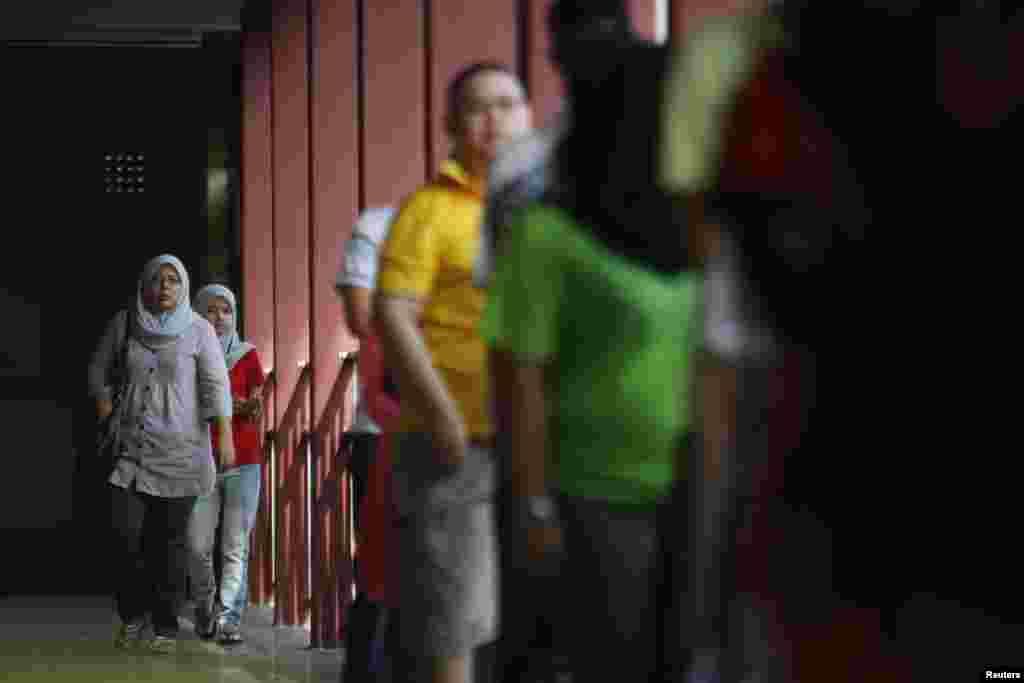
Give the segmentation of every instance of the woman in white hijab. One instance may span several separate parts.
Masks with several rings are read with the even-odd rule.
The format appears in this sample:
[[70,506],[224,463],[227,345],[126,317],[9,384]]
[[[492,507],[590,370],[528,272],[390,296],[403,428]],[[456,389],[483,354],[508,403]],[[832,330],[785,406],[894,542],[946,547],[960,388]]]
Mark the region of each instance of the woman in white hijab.
[[[191,576],[196,604],[195,624],[197,634],[203,639],[218,637],[222,644],[237,644],[243,641],[240,625],[247,602],[249,542],[259,503],[262,459],[258,421],[262,410],[260,398],[265,378],[260,359],[253,345],[240,339],[236,326],[237,307],[235,295],[226,287],[214,284],[204,287],[197,293],[194,306],[196,312],[211,322],[219,339],[228,370],[234,404],[232,431],[236,458],[233,466],[220,468],[213,491],[198,500],[193,513],[189,534]],[[214,574],[214,551],[220,556],[220,572],[219,586]],[[218,526],[221,530],[219,547],[215,548]],[[219,443],[215,433],[214,444]]]
[[138,641],[147,622],[151,620],[154,635],[147,646],[156,653],[171,653],[175,650],[178,630],[177,610],[184,593],[188,560],[187,530],[195,500],[212,491],[215,475],[209,423],[215,423],[220,438],[216,456],[223,466],[235,461],[231,425],[232,406],[226,365],[213,327],[190,309],[188,276],[182,262],[173,256],[161,255],[147,262],[138,284],[134,305],[111,319],[89,366],[89,383],[100,420],[109,419],[118,427],[121,442],[108,480],[112,499],[113,553],[116,609],[122,622],[114,644],[125,649]]

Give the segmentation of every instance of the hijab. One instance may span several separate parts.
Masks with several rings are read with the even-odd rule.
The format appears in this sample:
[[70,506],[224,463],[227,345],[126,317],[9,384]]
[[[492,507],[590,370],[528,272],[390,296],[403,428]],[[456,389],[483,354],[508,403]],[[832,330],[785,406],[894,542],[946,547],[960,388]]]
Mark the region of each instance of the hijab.
[[[136,301],[136,313],[133,325],[133,335],[140,343],[154,350],[163,349],[173,344],[191,325],[194,319],[194,314],[189,303],[189,280],[187,272],[182,262],[174,256],[165,254],[152,258],[145,266],[137,286]],[[144,294],[146,289],[151,287],[162,265],[170,265],[175,269],[181,283],[177,300],[173,309],[166,312],[152,313],[145,303]]]
[[241,340],[237,331],[237,308],[236,299],[232,291],[223,285],[213,284],[204,287],[197,292],[194,307],[197,314],[205,317],[210,301],[219,296],[227,301],[233,314],[223,335],[219,337],[224,354],[227,366],[229,370],[250,351],[256,347],[252,344]]

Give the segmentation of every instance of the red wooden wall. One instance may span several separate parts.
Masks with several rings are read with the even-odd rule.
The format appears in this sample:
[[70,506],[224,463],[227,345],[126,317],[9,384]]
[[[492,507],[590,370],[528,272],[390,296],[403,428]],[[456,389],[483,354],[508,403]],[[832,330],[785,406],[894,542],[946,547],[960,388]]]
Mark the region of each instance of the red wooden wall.
[[[342,362],[358,345],[346,327],[332,282],[354,219],[364,207],[394,205],[432,174],[447,151],[443,124],[445,85],[458,69],[475,60],[496,59],[523,70],[539,125],[556,109],[562,86],[547,60],[546,0],[393,0],[389,2],[322,0],[266,0],[264,16],[253,15],[243,35],[242,91],[243,95],[241,249],[243,331],[257,346],[274,381],[267,423],[273,436],[266,476],[274,475],[265,490],[260,532],[274,535],[273,577],[264,576],[270,559],[253,557],[253,601],[274,603],[278,624],[312,623],[314,645],[335,645],[341,633],[340,611],[350,578],[343,553],[347,547],[347,487],[337,458],[341,437],[351,418],[350,364]],[[668,0],[625,0],[639,32],[652,37]],[[254,552],[267,554],[272,539],[261,538]],[[672,27],[682,26],[681,11]]]

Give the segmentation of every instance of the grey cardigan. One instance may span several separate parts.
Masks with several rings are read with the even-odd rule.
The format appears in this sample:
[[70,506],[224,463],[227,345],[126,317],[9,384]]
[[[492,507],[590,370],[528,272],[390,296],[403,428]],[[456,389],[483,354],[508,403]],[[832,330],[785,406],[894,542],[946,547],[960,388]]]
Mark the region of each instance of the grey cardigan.
[[[210,323],[194,314],[192,325],[169,347],[154,352],[129,335],[126,363],[127,385],[118,413],[111,418],[119,420],[123,449],[108,482],[126,488],[134,486],[138,491],[161,497],[207,496],[213,489],[215,478],[209,423],[215,417],[232,417],[232,403],[229,378],[221,346]],[[89,391],[95,399],[111,398],[115,379],[112,374],[121,345],[128,313],[123,310],[111,320],[93,355],[89,368]]]

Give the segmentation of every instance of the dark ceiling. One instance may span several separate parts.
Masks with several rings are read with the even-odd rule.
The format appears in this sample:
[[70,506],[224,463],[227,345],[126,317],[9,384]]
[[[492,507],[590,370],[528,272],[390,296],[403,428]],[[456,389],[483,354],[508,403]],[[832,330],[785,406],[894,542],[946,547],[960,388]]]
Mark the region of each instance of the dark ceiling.
[[10,45],[49,43],[118,43],[184,44],[196,41],[203,33],[240,30],[243,0],[35,0],[26,2],[0,2],[0,42]]

